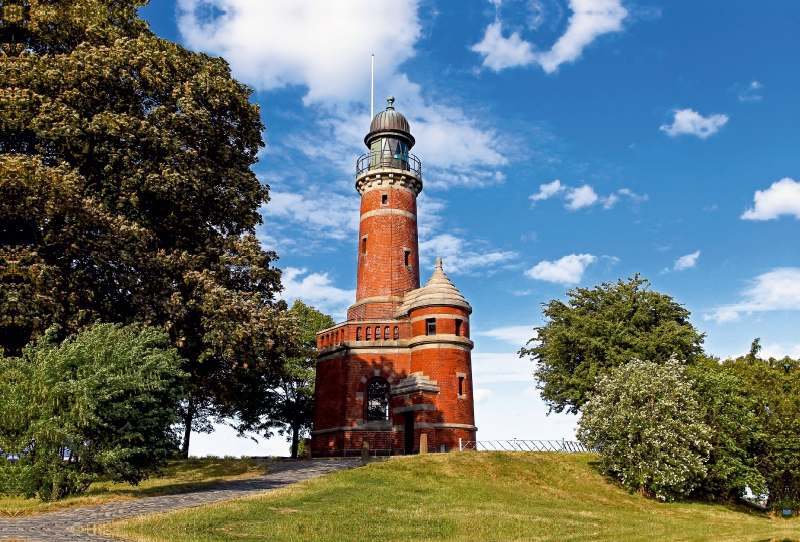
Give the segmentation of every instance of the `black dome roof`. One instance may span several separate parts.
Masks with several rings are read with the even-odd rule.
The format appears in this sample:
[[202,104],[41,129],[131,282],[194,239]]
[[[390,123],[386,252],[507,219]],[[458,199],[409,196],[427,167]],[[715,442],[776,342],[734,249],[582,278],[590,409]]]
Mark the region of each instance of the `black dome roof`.
[[401,136],[408,140],[411,147],[416,142],[410,132],[410,126],[408,120],[400,113],[394,109],[393,104],[395,100],[392,95],[387,98],[388,105],[386,109],[378,113],[373,119],[370,126],[370,132],[365,138],[365,142],[369,147],[369,141],[373,139],[379,133],[391,133]]

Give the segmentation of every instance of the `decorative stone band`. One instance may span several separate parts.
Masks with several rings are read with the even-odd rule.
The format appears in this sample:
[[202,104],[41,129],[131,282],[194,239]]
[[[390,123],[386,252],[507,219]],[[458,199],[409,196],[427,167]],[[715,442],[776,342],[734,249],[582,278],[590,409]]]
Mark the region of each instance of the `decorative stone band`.
[[360,220],[362,221],[367,218],[383,215],[397,215],[406,217],[416,221],[418,216],[410,212],[402,210],[396,209],[386,208],[388,209],[378,209],[366,212],[360,216]]
[[372,297],[364,298],[351,305],[348,310],[352,310],[352,309],[361,305],[372,303],[402,303],[404,298],[399,296],[374,296]]
[[392,409],[393,413],[401,413],[415,411],[436,411],[437,409],[435,405],[425,404],[416,404]]
[[437,381],[431,381],[429,376],[425,376],[420,371],[412,373],[405,379],[401,380],[394,386],[392,386],[391,393],[392,396],[407,395],[411,395],[420,393],[435,394],[441,393]]
[[[378,430],[364,426],[345,426],[340,427],[311,431],[311,435],[318,435],[335,432],[382,431],[396,431],[394,432],[404,431],[404,426],[391,426],[391,429],[384,429]],[[426,429],[430,428],[437,429],[460,429],[472,431],[478,431],[477,426],[466,424],[438,423],[414,422],[414,429]]]
[[473,341],[465,337],[456,335],[446,334],[437,334],[435,335],[427,335],[414,337],[405,341],[400,341],[406,343],[412,350],[416,350],[430,348],[453,348],[465,350],[471,350],[475,347]]
[[412,172],[400,169],[386,168],[382,168],[377,170],[371,170],[357,177],[355,185],[357,191],[362,195],[368,191],[389,186],[402,189],[406,189],[413,192],[416,197],[422,190],[423,186],[421,179]]

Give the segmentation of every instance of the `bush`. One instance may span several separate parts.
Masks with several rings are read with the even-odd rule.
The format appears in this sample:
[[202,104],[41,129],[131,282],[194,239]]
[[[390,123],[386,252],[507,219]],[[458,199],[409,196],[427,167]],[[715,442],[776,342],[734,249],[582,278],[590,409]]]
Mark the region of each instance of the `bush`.
[[175,450],[177,443],[172,427],[176,420],[176,405],[182,396],[186,377],[181,368],[182,361],[168,343],[167,334],[151,328],[98,324],[76,334],[59,344],[54,341],[55,330],[51,329],[41,340],[26,347],[21,358],[0,358],[0,446],[4,455],[18,454],[19,462],[0,464],[0,487],[4,492],[52,500],[83,491],[101,475],[115,481],[135,484],[155,471]]
[[686,496],[705,478],[709,449],[710,430],[703,421],[697,397],[684,367],[673,358],[662,364],[635,359],[610,371],[609,375],[598,379],[595,392],[590,394],[579,423],[578,439],[586,445],[599,448],[602,471],[619,479],[626,488],[664,500]]

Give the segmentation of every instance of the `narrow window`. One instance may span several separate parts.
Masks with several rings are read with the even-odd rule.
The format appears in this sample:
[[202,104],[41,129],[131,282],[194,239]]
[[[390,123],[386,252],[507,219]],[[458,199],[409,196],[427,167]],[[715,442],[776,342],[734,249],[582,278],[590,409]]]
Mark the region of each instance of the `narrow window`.
[[371,340],[371,327],[367,327],[366,330],[366,335],[365,339],[368,341]]
[[390,329],[388,326],[384,328],[384,338],[385,340],[389,340],[390,338]]
[[389,386],[387,382],[383,380],[374,380],[367,385],[367,420],[388,420],[389,393]]
[[361,341],[362,339],[362,329],[361,327],[357,327],[356,330],[356,339],[357,341]]
[[404,250],[404,265],[409,266],[410,264],[410,251],[408,250]]
[[367,252],[367,238],[365,237],[363,237],[361,241],[361,253],[364,254]]
[[455,334],[456,336],[460,336],[461,335],[461,331],[462,321],[457,319],[456,321],[455,319]]
[[436,333],[436,319],[432,318],[430,319],[426,319],[426,334],[429,335],[435,335]]
[[375,340],[381,340],[381,327],[379,326],[378,325],[375,329]]
[[388,203],[388,196],[387,194],[383,194],[382,197],[382,205],[387,205]]
[[397,340],[399,339],[399,328],[400,327],[396,326],[394,328],[394,339]]
[[460,395],[464,395],[464,383],[465,377],[459,375],[458,380],[458,394]]

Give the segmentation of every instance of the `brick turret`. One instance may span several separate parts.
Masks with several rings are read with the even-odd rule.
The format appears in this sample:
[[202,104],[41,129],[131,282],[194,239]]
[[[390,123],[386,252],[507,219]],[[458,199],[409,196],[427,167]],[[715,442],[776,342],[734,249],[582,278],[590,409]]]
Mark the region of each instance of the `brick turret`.
[[430,451],[458,450],[458,440],[475,440],[471,363],[472,342],[469,338],[470,305],[446,275],[440,258],[428,283],[420,289],[416,199],[422,189],[422,169],[419,160],[408,152],[415,144],[407,119],[393,108],[394,98],[389,97],[387,109],[374,117],[365,142],[370,151],[357,161],[356,188],[362,198],[358,250],[356,303],[349,308],[347,321],[318,334],[319,351],[312,449],[312,456],[358,455],[364,438],[369,438],[372,452],[382,455],[418,453],[421,434],[425,433]]

